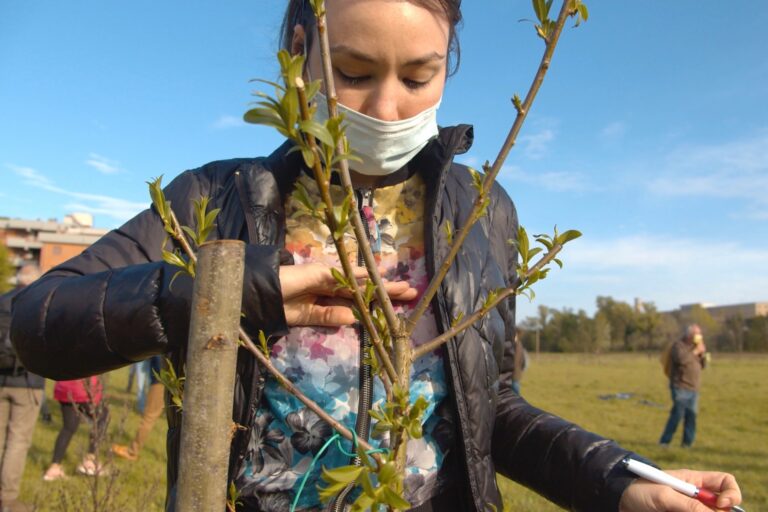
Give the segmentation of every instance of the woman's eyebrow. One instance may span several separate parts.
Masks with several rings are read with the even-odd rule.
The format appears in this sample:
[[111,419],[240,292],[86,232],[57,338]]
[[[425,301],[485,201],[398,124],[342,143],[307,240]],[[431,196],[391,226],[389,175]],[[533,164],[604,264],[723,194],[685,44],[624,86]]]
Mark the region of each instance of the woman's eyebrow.
[[[368,63],[376,63],[377,59],[355,48],[342,44],[332,46],[330,50],[332,56],[341,55],[360,61]],[[446,55],[434,51],[421,56],[411,59],[404,63],[404,66],[415,66],[427,64],[432,62],[444,60]]]

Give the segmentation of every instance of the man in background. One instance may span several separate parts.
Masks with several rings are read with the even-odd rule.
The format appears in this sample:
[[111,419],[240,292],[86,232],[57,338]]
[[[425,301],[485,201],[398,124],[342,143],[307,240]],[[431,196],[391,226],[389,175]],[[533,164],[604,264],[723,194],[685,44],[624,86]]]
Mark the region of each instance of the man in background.
[[669,376],[671,393],[673,404],[669,417],[659,442],[663,446],[668,446],[682,417],[684,422],[682,446],[687,448],[693,444],[696,432],[696,423],[701,372],[706,363],[706,350],[701,329],[697,324],[691,324],[686,329],[682,338],[671,346],[670,357],[671,370]]
[[45,382],[44,378],[26,371],[21,364],[10,341],[11,299],[22,288],[30,284],[40,276],[40,269],[35,265],[28,265],[21,268],[17,274],[17,288],[12,291],[0,296],[0,511],[5,512],[23,512],[32,509],[17,500],[27,455],[43,397]]

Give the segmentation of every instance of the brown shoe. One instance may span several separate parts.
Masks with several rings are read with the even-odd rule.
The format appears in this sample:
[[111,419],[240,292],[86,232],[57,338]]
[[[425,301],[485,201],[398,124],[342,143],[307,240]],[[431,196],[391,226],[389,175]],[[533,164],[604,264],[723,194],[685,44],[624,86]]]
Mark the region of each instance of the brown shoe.
[[112,453],[117,456],[131,461],[136,461],[138,458],[138,454],[134,453],[128,446],[124,445],[117,444],[113,444],[111,448]]

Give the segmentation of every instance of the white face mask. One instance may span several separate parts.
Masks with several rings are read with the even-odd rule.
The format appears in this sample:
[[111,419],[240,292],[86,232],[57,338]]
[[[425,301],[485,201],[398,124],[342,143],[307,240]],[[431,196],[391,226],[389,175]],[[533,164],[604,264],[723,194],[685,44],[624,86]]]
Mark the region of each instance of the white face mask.
[[[362,174],[372,176],[382,176],[390,174],[400,169],[414,157],[429,141],[438,134],[436,115],[440,100],[435,105],[410,118],[396,121],[384,121],[371,117],[339,104],[337,110],[345,115],[346,135],[353,153],[362,158],[362,162],[350,161],[349,164],[352,169]],[[327,98],[319,92],[316,96],[317,108],[316,119],[323,123],[328,119]]]

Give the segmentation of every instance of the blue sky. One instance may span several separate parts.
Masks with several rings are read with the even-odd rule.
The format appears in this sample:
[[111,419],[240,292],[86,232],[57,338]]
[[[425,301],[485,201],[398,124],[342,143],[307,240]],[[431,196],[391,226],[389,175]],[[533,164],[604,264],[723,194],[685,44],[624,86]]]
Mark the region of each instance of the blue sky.
[[[532,232],[579,228],[585,236],[565,249],[565,270],[556,270],[538,288],[535,303],[520,299],[520,318],[534,313],[537,304],[593,311],[597,294],[631,302],[637,296],[667,310],[689,302],[727,303],[768,300],[768,61],[765,57],[768,4],[762,0],[734,2],[681,0],[636,2],[588,0],[591,17],[581,28],[566,30],[539,98],[500,179],[517,204],[522,223]],[[0,0],[0,215],[28,218],[60,218],[73,210],[92,212],[99,227],[116,227],[149,203],[144,181],[164,173],[167,181],[182,171],[216,159],[267,154],[281,141],[267,129],[239,121],[251,98],[251,77],[275,77],[274,55],[283,2],[275,0],[212,2],[149,2]],[[494,158],[514,115],[509,97],[526,92],[542,49],[529,24],[516,20],[533,16],[528,1],[465,1],[461,70],[449,82],[439,116],[440,124],[470,123],[475,125],[476,144],[463,161],[474,164]]]

